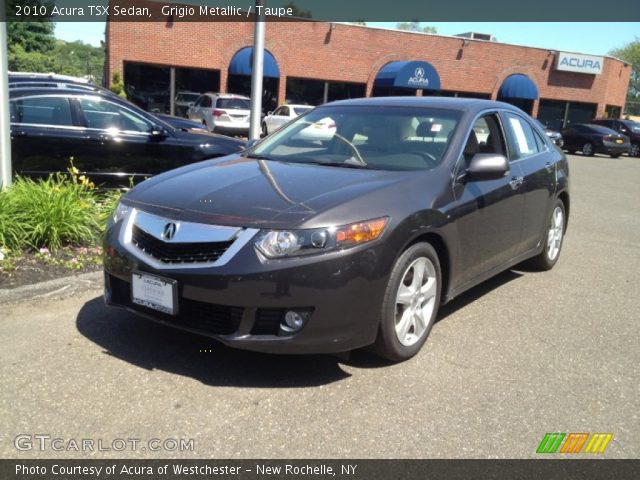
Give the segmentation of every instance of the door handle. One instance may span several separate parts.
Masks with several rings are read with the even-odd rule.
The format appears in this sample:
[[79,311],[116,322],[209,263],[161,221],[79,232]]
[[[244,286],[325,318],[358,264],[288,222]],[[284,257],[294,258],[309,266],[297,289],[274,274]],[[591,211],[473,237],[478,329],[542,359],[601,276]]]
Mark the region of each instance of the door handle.
[[513,177],[509,184],[513,190],[517,190],[522,184],[524,180],[524,178],[522,177]]

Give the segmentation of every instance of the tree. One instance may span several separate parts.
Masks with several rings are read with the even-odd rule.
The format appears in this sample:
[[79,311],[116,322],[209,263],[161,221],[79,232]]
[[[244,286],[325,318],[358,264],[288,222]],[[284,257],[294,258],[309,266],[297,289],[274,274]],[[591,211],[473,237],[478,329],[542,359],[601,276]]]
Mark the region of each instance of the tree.
[[312,18],[312,15],[310,10],[305,10],[307,11],[302,10],[293,2],[289,2],[284,5],[283,4],[283,8],[291,8],[292,12],[292,17],[303,18]]
[[636,36],[635,40],[620,48],[610,51],[609,54],[618,58],[628,63],[631,67],[631,72],[629,85],[627,93],[626,104],[626,112],[632,115],[640,115],[640,40]]
[[[34,71],[41,72],[51,71],[53,67],[53,59],[51,55],[55,41],[54,33],[55,25],[51,20],[51,16],[33,17],[37,21],[22,21],[16,16],[17,6],[23,3],[16,0],[7,0],[7,28],[8,60],[10,70]],[[28,6],[37,7],[45,6],[49,12],[51,3],[47,0],[33,0]]]
[[401,22],[396,24],[396,29],[401,30],[417,32],[437,34],[437,30],[435,27],[426,25],[422,26],[420,21],[414,20],[410,22]]

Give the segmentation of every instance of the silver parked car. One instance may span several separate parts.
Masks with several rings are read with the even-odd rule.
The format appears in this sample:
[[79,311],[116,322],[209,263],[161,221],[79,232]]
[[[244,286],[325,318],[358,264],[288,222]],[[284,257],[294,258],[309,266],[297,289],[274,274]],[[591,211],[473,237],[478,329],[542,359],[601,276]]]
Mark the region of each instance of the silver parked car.
[[209,131],[219,133],[230,135],[238,135],[247,136],[249,131],[250,107],[250,97],[233,94],[213,93],[205,93],[198,98],[194,105],[187,110],[187,116],[189,119],[199,121],[206,125]]

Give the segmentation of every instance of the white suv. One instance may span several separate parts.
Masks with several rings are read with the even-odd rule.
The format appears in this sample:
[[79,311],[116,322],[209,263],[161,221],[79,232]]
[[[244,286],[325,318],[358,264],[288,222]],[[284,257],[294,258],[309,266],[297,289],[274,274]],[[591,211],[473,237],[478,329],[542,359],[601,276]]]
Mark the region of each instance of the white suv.
[[212,93],[205,93],[199,97],[195,104],[188,109],[187,116],[189,119],[202,122],[211,132],[221,133],[231,135],[240,135],[247,136],[249,131],[250,107],[250,97],[232,94]]

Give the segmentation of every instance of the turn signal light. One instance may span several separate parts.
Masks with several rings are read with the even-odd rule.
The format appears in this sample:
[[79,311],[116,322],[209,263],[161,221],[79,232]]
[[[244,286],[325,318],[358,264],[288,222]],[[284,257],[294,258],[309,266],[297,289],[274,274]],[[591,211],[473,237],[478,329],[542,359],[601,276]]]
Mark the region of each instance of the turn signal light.
[[336,243],[339,246],[351,246],[377,239],[383,232],[388,222],[388,218],[384,217],[363,222],[356,223],[343,226],[337,228],[335,233]]

